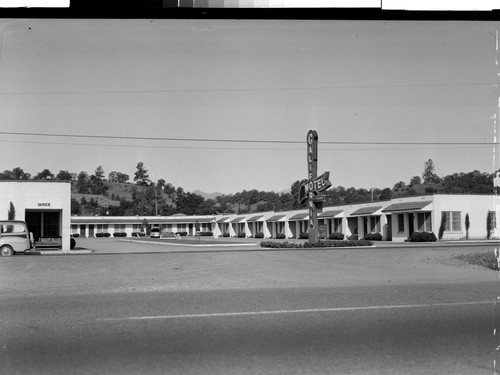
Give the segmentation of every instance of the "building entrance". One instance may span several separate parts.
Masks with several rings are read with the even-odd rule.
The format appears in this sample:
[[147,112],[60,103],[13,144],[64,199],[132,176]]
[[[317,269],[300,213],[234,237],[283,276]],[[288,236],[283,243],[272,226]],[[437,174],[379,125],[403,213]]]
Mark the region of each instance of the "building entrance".
[[29,231],[33,233],[35,241],[39,241],[43,238],[61,238],[61,229],[62,225],[61,220],[61,210],[26,210],[25,215],[25,219]]

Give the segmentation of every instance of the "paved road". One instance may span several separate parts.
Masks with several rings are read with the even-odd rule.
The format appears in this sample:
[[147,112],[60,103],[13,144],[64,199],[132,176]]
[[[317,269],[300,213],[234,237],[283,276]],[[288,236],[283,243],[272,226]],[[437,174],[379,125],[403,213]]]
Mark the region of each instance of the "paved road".
[[492,330],[499,324],[495,301],[498,291],[497,273],[446,261],[452,251],[399,250],[394,248],[357,251],[268,252],[124,254],[53,257],[22,256],[0,260],[0,350],[0,373],[7,374],[331,374],[492,374],[496,343]]

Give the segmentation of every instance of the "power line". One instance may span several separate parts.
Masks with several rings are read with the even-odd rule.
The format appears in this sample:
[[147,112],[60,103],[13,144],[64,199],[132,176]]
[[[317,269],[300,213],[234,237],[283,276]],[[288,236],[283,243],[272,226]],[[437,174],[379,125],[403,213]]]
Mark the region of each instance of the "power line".
[[255,92],[278,91],[303,91],[324,90],[367,89],[390,88],[423,88],[471,86],[495,86],[495,83],[479,82],[464,82],[462,83],[445,83],[411,84],[363,85],[341,85],[329,86],[307,87],[273,87],[267,88],[231,88],[209,89],[188,89],[130,90],[111,90],[77,91],[37,91],[15,92],[0,92],[0,96],[15,95],[56,95],[103,94],[107,95],[114,94],[145,94],[168,93],[193,93],[216,92]]
[[[111,144],[89,143],[63,142],[22,141],[16,140],[0,140],[0,143],[16,143],[29,144],[52,145],[75,146],[108,147],[144,148],[159,149],[184,149],[189,150],[193,149],[198,150],[226,150],[249,151],[294,151],[303,152],[305,148],[284,148],[254,147],[219,147],[181,146],[172,146],[144,145]],[[490,145],[471,146],[449,145],[442,147],[418,147],[422,145],[415,145],[416,147],[392,148],[323,148],[318,151],[320,152],[331,151],[399,151],[422,150],[438,150],[478,149],[477,147],[490,148]]]
[[[0,131],[0,135],[34,136],[41,137],[76,138],[108,139],[131,140],[163,141],[186,142],[208,142],[231,143],[251,143],[284,144],[304,144],[306,141],[278,140],[255,140],[233,139],[184,138],[162,137],[117,136],[103,135],[64,134],[44,133],[12,132]],[[360,141],[319,141],[318,143],[329,145],[380,145],[387,146],[391,145],[398,146],[410,146],[414,145],[421,146],[444,146],[448,145],[453,146],[498,146],[500,143],[490,142],[402,142],[398,141],[388,142]]]

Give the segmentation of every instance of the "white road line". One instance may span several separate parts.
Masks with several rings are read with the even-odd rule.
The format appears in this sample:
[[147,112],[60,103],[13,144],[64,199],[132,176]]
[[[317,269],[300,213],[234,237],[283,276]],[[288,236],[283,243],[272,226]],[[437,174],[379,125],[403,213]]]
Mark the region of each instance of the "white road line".
[[294,314],[332,312],[352,311],[371,310],[394,309],[422,308],[423,307],[446,307],[472,305],[495,304],[495,301],[482,301],[478,302],[441,303],[433,304],[398,305],[376,306],[353,307],[331,308],[307,309],[285,310],[261,311],[239,312],[216,313],[196,314],[167,315],[153,316],[122,317],[112,318],[104,318],[96,319],[96,321],[115,321],[138,320],[182,319],[199,318],[224,317],[254,316],[263,315]]

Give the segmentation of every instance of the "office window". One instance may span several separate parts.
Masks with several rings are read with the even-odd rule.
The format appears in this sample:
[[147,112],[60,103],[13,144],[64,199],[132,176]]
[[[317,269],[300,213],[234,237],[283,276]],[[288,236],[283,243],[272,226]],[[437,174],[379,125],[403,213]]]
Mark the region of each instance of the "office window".
[[458,232],[462,230],[461,227],[461,212],[459,211],[445,211],[444,213],[446,218],[445,231]]

